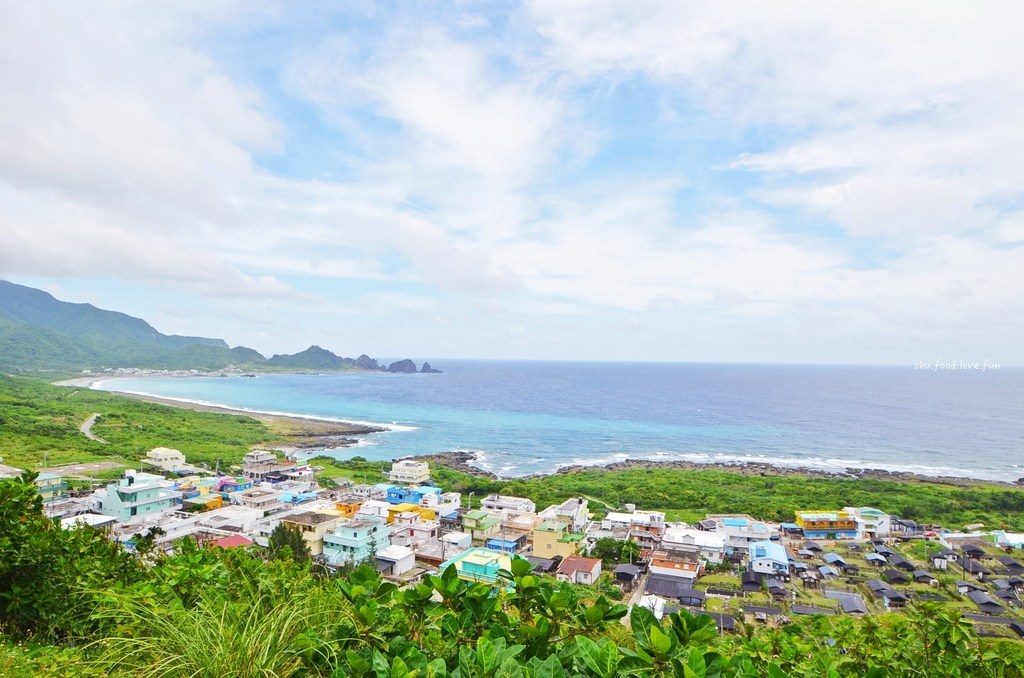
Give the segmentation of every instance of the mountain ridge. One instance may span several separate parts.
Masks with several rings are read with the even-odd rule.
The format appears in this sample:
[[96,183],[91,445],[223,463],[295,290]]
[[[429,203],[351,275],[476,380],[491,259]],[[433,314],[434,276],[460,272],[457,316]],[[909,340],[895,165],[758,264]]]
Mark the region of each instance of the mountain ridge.
[[340,356],[315,344],[297,354],[280,354],[267,358],[254,349],[243,346],[230,347],[225,339],[163,334],[144,320],[120,312],[101,309],[91,304],[61,301],[44,291],[0,279],[0,368],[11,370],[66,370],[120,368],[210,370],[233,368],[249,370],[276,369],[389,371],[366,353],[354,359]]

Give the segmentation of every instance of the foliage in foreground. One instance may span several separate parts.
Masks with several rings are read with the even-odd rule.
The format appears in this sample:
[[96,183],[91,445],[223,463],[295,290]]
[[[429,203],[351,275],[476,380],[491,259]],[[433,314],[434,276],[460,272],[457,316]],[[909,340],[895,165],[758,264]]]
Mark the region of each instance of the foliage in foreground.
[[[955,613],[925,603],[906,614],[873,616],[862,619],[815,617],[777,629],[742,627],[742,633],[721,637],[712,618],[681,611],[660,622],[647,610],[635,607],[625,627],[626,608],[601,596],[588,602],[576,587],[532,574],[527,562],[517,559],[498,588],[459,580],[453,568],[401,590],[364,565],[345,577],[331,577],[291,558],[268,559],[259,551],[204,549],[186,539],[174,555],[128,556],[92,529],[64,531],[42,516],[30,479],[0,481],[0,671],[5,675],[233,676],[487,677],[638,676],[722,677],[785,676],[981,676],[1020,678],[1024,664],[1024,643],[981,638]],[[49,555],[64,553],[67,573],[40,567]],[[86,553],[76,557],[67,550],[85,545]]]

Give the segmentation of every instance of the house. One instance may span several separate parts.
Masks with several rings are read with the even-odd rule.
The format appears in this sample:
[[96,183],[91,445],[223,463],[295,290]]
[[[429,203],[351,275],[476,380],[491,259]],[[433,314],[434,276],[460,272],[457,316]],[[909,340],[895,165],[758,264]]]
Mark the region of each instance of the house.
[[64,495],[68,487],[67,483],[60,475],[47,472],[39,472],[35,481],[37,492],[44,502],[50,502],[59,498]]
[[665,526],[665,513],[656,511],[634,511],[630,513],[616,512],[608,512],[600,525],[603,531],[622,532],[625,538],[636,542],[645,548],[653,548],[659,545]]
[[702,612],[701,614],[708,616],[715,622],[715,626],[718,630],[720,634],[724,632],[731,632],[736,630],[736,621],[734,617],[730,615],[711,612]]
[[242,548],[250,546],[254,543],[251,539],[241,535],[231,535],[209,542],[208,546],[227,549],[232,548]]
[[887,581],[892,584],[906,584],[910,582],[910,577],[896,569],[888,569],[884,571],[884,576]]
[[786,592],[783,582],[778,579],[773,577],[770,577],[765,580],[765,585],[769,594],[776,600],[785,600]]
[[976,560],[969,558],[963,558],[958,562],[965,573],[966,573],[975,575],[978,579],[982,579],[991,572],[983,566]]
[[1004,609],[1003,605],[986,593],[982,591],[968,591],[966,595],[975,603],[979,610],[985,614],[994,615],[1001,614]]
[[158,447],[148,451],[145,457],[141,460],[144,464],[158,468],[169,473],[176,473],[179,471],[188,471],[189,467],[186,463],[186,458],[184,454],[178,450],[164,447]]
[[959,594],[966,595],[971,592],[984,592],[983,588],[971,582],[964,580],[955,581],[955,585]]
[[244,455],[242,466],[243,475],[247,478],[259,481],[266,479],[269,474],[292,469],[296,466],[296,462],[278,458],[276,452],[267,450],[255,450]]
[[692,580],[700,574],[700,560],[698,554],[691,552],[673,552],[658,550],[651,553],[648,569],[649,573],[667,576],[686,578]]
[[539,557],[550,558],[558,556],[566,558],[577,554],[584,538],[582,534],[570,532],[568,524],[558,521],[550,520],[539,524],[534,529],[531,534],[533,545],[533,553]]
[[868,540],[889,535],[891,531],[891,517],[882,511],[871,507],[845,507],[844,512],[853,518],[855,523],[856,536],[857,540]]
[[509,540],[493,538],[488,540],[487,541],[485,546],[489,549],[503,551],[510,553],[514,553],[519,550],[520,544],[518,540]]
[[783,611],[779,608],[767,606],[751,605],[744,605],[742,610],[745,615],[750,615],[754,617],[756,621],[762,622],[766,622],[770,619],[775,619],[783,616]]
[[865,555],[866,561],[870,564],[874,565],[878,567],[882,567],[887,564],[887,560],[883,555],[876,553],[869,553]]
[[463,530],[470,533],[474,542],[483,542],[499,533],[501,529],[501,521],[498,517],[481,510],[472,510],[465,512],[462,516],[462,520]]
[[280,501],[282,494],[276,490],[263,487],[253,487],[231,495],[231,500],[239,505],[258,510],[266,514],[285,505]]
[[770,540],[778,536],[778,530],[774,527],[765,522],[756,520],[748,515],[732,514],[728,515],[707,515],[708,520],[713,521],[715,526],[715,531],[726,536],[726,557],[740,563],[748,554],[749,548],[752,543]]
[[840,575],[839,571],[835,568],[831,566],[827,565],[823,565],[818,567],[818,571],[822,579],[831,580],[838,579]]
[[322,553],[325,561],[331,565],[355,564],[370,561],[377,552],[389,546],[390,529],[381,518],[339,518],[333,521],[328,532],[322,535]]
[[566,500],[560,504],[550,506],[540,513],[538,517],[540,522],[553,520],[567,523],[571,532],[581,532],[585,530],[589,522],[589,515],[588,502],[585,498],[579,497]]
[[889,584],[877,578],[866,580],[865,584],[875,597],[881,597],[883,592],[887,590],[891,590],[892,588]]
[[1003,603],[1015,607],[1021,607],[1021,601],[1014,590],[1010,588],[1003,588],[996,591],[994,595]]
[[563,559],[556,571],[556,578],[562,581],[567,581],[572,583],[589,585],[597,583],[601,570],[601,560],[576,556],[570,556]]
[[855,517],[846,511],[815,511],[797,511],[795,523],[802,529],[804,536],[810,539],[857,539],[857,525]]
[[901,518],[897,516],[891,516],[890,525],[891,532],[898,535],[913,536],[921,534],[924,530],[919,524],[912,520]]
[[892,589],[889,589],[882,592],[882,600],[886,608],[894,609],[903,608],[910,601],[910,597],[903,592]]
[[752,571],[775,576],[789,577],[789,559],[784,547],[774,542],[766,540],[749,544],[749,561],[748,568]]
[[415,554],[413,550],[405,546],[391,545],[377,551],[375,555],[377,569],[382,575],[398,577],[414,569],[415,565]]
[[639,566],[631,564],[619,564],[614,568],[613,573],[615,580],[619,583],[627,587],[630,591],[633,585],[640,576],[641,572]]
[[288,528],[299,530],[311,554],[316,556],[324,552],[324,538],[340,523],[345,519],[336,514],[316,511],[304,511],[282,518],[280,522]]
[[863,599],[860,595],[847,592],[826,590],[823,595],[829,599],[838,600],[841,608],[845,613],[862,614],[867,614],[868,611]]
[[996,530],[992,534],[995,545],[1004,548],[1024,549],[1024,533],[1009,533],[1002,530]]
[[428,463],[406,459],[393,462],[389,476],[389,480],[393,483],[409,485],[418,485],[430,481],[430,473]]
[[761,573],[748,570],[742,573],[741,578],[741,587],[744,592],[758,592],[762,590],[764,585],[765,575]]
[[468,533],[456,531],[452,531],[444,534],[439,538],[440,541],[446,543],[448,547],[456,548],[460,550],[466,550],[472,547],[472,536]]
[[174,510],[179,494],[168,490],[163,484],[146,480],[136,482],[137,475],[124,474],[119,481],[93,493],[94,505],[97,512],[116,518],[120,523],[136,522],[144,517]]
[[916,582],[932,585],[936,585],[937,581],[931,573],[922,569],[918,569],[913,571],[911,575]]
[[700,530],[692,528],[667,527],[664,532],[661,543],[661,549],[671,552],[691,552],[696,553],[707,562],[719,565],[724,559],[726,540],[726,535],[719,533]]
[[1021,564],[1011,556],[1002,556],[997,558],[997,562],[1005,568],[1010,575],[1024,575],[1024,565]]
[[530,562],[533,566],[533,572],[544,574],[552,573],[557,567],[560,562],[560,559],[547,559],[534,556],[526,556],[526,560]]
[[893,567],[904,570],[908,572],[913,572],[916,568],[914,564],[897,554],[894,554],[889,557],[889,562]]
[[497,494],[492,494],[485,497],[481,503],[481,509],[489,512],[504,513],[502,512],[519,513],[532,513],[536,512],[536,506],[534,502],[529,499],[511,496],[505,496]]
[[818,543],[812,540],[804,540],[802,547],[808,551],[820,553],[824,550]]
[[827,564],[840,569],[845,569],[849,564],[838,554],[830,552],[822,555],[822,560]]
[[500,570],[510,571],[513,558],[514,560],[521,556],[482,548],[470,548],[442,564],[441,571],[445,571],[450,566],[455,567],[459,577],[469,582],[484,583],[495,585],[500,583],[498,574]]

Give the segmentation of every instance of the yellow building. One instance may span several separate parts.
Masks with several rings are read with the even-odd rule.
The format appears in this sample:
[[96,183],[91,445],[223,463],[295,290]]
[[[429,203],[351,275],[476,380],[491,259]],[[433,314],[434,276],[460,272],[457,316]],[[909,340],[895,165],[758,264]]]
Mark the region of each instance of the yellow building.
[[339,514],[340,515],[345,518],[354,518],[356,513],[362,505],[363,501],[360,499],[353,497],[349,497],[335,500],[335,507]]
[[391,524],[395,522],[395,517],[400,514],[409,512],[418,513],[421,520],[426,521],[436,519],[437,514],[436,510],[413,503],[400,503],[392,506],[388,508],[387,524]]
[[320,555],[323,551],[323,537],[330,532],[345,518],[336,511],[326,512],[307,511],[282,518],[281,524],[300,531],[312,555]]
[[533,543],[533,554],[538,557],[548,559],[558,556],[565,558],[577,554],[584,538],[582,534],[570,532],[566,524],[559,521],[546,521],[534,527],[531,534]]
[[815,511],[795,511],[795,522],[801,529],[805,537],[812,539],[852,539],[856,537],[857,531],[856,517],[845,511]]

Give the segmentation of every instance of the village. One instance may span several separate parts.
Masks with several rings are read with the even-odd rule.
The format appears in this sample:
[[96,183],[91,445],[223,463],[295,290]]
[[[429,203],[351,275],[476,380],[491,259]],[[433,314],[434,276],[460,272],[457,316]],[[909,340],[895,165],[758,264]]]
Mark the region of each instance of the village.
[[[446,491],[431,480],[429,464],[413,459],[396,460],[377,484],[338,479],[335,487],[321,488],[313,467],[268,449],[247,452],[238,475],[213,474],[190,464],[178,450],[159,448],[148,451],[139,470],[127,470],[119,479],[84,496],[69,496],[65,480],[55,473],[40,473],[35,481],[47,515],[69,530],[87,525],[104,531],[131,551],[142,537],[168,552],[185,536],[211,548],[267,547],[273,531],[281,525],[298,531],[314,561],[331,572],[367,563],[398,584],[409,584],[453,566],[464,580],[507,587],[500,573],[511,569],[512,558],[528,559],[536,573],[600,591],[649,609],[659,618],[681,608],[711,616],[722,634],[736,630],[738,622],[781,625],[800,615],[861,615],[898,610],[915,601],[936,601],[955,609],[983,635],[1024,637],[1024,565],[1012,553],[1024,547],[1024,535],[966,525],[963,532],[919,524],[869,507],[797,510],[792,522],[769,523],[747,515],[710,515],[695,524],[666,522],[665,513],[625,504],[619,510],[595,509],[581,496],[539,510],[530,499],[495,494],[479,498]],[[614,557],[594,557],[599,544],[616,546]],[[0,465],[0,478],[17,476],[21,469]]]

